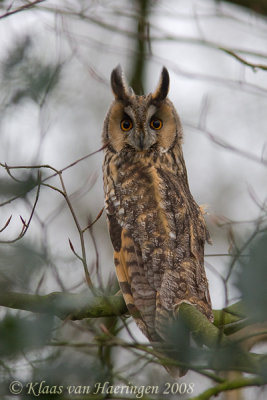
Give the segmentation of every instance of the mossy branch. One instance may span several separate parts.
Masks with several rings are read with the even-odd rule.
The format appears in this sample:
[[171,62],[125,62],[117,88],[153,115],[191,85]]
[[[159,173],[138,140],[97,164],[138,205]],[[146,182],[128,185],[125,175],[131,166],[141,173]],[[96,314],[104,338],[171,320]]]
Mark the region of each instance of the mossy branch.
[[[238,343],[228,337],[218,328],[213,324],[195,307],[183,302],[179,308],[178,314],[192,334],[196,341],[200,345],[205,345],[209,348],[215,350],[214,357],[210,362],[210,367],[215,370],[236,370],[256,374],[260,374],[266,367],[266,360],[264,356],[244,351]],[[232,353],[231,362],[228,361],[220,363],[220,355],[224,353]]]
[[197,338],[197,341],[209,347],[215,347],[219,344],[224,345],[229,345],[230,341],[216,326],[209,322],[209,320],[195,307],[191,305],[183,302],[179,308],[178,313],[195,338]]
[[[94,295],[89,292],[79,293],[81,294],[55,292],[45,295],[27,294],[15,292],[5,292],[0,294],[0,305],[6,307],[38,313],[45,313],[57,316],[61,319],[79,320],[87,318],[112,317],[125,314],[127,313],[127,308],[122,296],[106,296]],[[208,321],[206,317],[192,305],[184,303],[179,307],[179,315],[198,343],[212,349],[228,349],[235,343],[228,337],[217,327]],[[231,369],[253,373],[259,373],[263,361],[260,355],[244,352],[235,346],[235,351],[238,350],[230,366],[225,366],[225,370]],[[217,363],[215,359],[211,366],[214,370],[223,368]]]
[[[53,314],[62,319],[69,317],[74,320],[78,320],[86,318],[95,318],[122,315],[128,312],[122,296],[93,296],[92,294],[84,293],[79,294],[69,293],[55,292],[45,295],[41,295],[27,294],[15,292],[2,292],[0,295],[0,306],[40,313],[46,313]],[[220,327],[220,321],[224,320],[224,325],[230,325],[244,319],[244,313],[241,302],[240,302],[222,310],[213,310],[214,316],[214,325]],[[186,304],[179,308],[186,319],[188,311],[194,313],[196,308],[189,306],[187,311]],[[222,320],[222,313],[224,314]]]
[[104,297],[90,295],[86,293],[77,294],[56,292],[45,295],[38,295],[13,292],[0,293],[0,305],[6,307],[40,313],[46,313],[54,315],[62,319],[80,320],[86,318],[91,318],[108,317],[125,314],[127,312],[127,308],[123,299],[122,296],[110,296]]

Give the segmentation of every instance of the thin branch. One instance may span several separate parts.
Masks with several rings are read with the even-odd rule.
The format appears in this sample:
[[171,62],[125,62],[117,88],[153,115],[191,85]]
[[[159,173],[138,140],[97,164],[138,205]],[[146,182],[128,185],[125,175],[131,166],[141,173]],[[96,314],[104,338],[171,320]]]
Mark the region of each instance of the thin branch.
[[241,378],[231,381],[228,380],[220,384],[205,391],[201,394],[195,397],[191,398],[191,400],[207,400],[211,398],[213,396],[215,396],[224,391],[232,390],[237,389],[243,388],[251,386],[260,386],[266,384],[266,381],[259,377],[254,377],[256,378]]
[[65,193],[61,190],[56,187],[49,184],[42,183],[42,186],[45,186],[49,188],[58,192],[65,197]]
[[259,230],[260,228],[258,223],[255,229],[240,249],[236,247],[235,255],[234,256],[228,268],[228,272],[226,276],[225,281],[228,282],[232,273],[234,267],[239,257],[248,247],[258,234],[261,231]]
[[267,167],[267,160],[263,159],[262,158],[255,155],[244,150],[239,149],[239,148],[234,146],[218,137],[217,137],[212,133],[204,129],[200,129],[200,128],[189,123],[184,124],[184,125],[189,127],[190,128],[198,131],[202,133],[206,136],[214,143],[225,149],[233,152],[247,159],[258,163],[266,167]]
[[247,340],[252,338],[256,340],[256,342],[261,341],[266,341],[267,339],[267,330],[262,330],[264,331],[255,332],[242,336],[236,340],[236,342],[240,342],[247,341]]
[[[135,39],[142,40],[143,36],[142,32],[137,32],[133,30],[126,29],[114,24],[107,22],[102,19],[98,18],[91,14],[86,15],[85,13],[78,12],[70,10],[65,9],[60,11],[62,15],[64,15],[86,21],[99,26],[104,29],[111,31],[113,33],[118,33],[130,38]],[[189,45],[197,45],[215,49],[220,51],[222,50],[220,44],[205,39],[175,35],[167,33],[163,30],[160,31],[160,27],[150,22],[150,28],[154,29],[155,32],[159,32],[161,34],[154,35],[150,34],[149,40],[157,42],[172,42],[185,43]],[[254,56],[265,58],[267,57],[267,53],[261,53],[257,51],[249,49],[242,49],[234,48],[229,50],[231,51]],[[58,9],[51,7],[47,6],[43,6],[40,10],[54,13]]]
[[[26,223],[22,219],[23,225],[22,230],[18,237],[13,240],[9,241],[4,241],[0,242],[1,243],[13,243],[22,238],[25,234],[28,229],[39,198],[40,187],[41,185],[46,186],[52,189],[58,191],[62,195],[63,195],[67,203],[73,218],[76,226],[79,233],[81,245],[82,254],[81,258],[75,251],[72,245],[72,250],[74,253],[82,262],[84,269],[86,281],[89,287],[92,288],[93,287],[92,283],[88,269],[87,261],[85,244],[84,239],[84,233],[86,229],[90,229],[90,225],[83,231],[79,222],[67,193],[63,179],[62,175],[63,171],[64,171],[91,156],[97,153],[106,147],[104,146],[98,150],[83,157],[73,162],[67,166],[60,170],[57,169],[49,165],[22,166],[9,166],[6,164],[0,163],[0,167],[1,166],[6,169],[7,173],[13,178],[10,172],[11,169],[38,169],[38,188],[36,197],[34,205],[28,223]],[[44,182],[51,178],[57,176],[58,176],[63,190],[61,190]],[[54,173],[42,180],[40,174],[40,168],[46,168],[50,169],[54,171]],[[15,200],[20,197],[20,195],[13,198],[2,204],[3,205]],[[101,210],[96,219],[92,224],[96,222],[100,217],[103,210]]]
[[0,233],[4,231],[6,229],[10,222],[12,218],[12,215],[10,215],[10,216],[3,227],[3,228],[0,229]]
[[14,177],[11,173],[10,169],[6,163],[5,164],[5,168],[8,174],[12,179],[13,180],[18,183],[22,183],[22,181]]
[[82,234],[83,233],[87,230],[91,228],[100,218],[101,217],[104,210],[104,207],[103,207],[98,214],[94,221],[88,224],[88,226],[82,230]]
[[86,279],[86,281],[89,287],[92,288],[93,286],[88,269],[87,261],[85,244],[84,239],[84,235],[79,222],[72,205],[69,198],[67,194],[66,188],[62,177],[62,172],[59,172],[59,177],[63,191],[65,195],[64,196],[67,203],[70,211],[74,220],[76,226],[80,237],[81,247],[82,253],[82,257],[78,256],[75,252],[75,254],[82,262]]
[[38,177],[37,179],[38,185],[35,199],[30,216],[28,221],[27,224],[21,216],[21,218],[22,224],[23,222],[23,227],[21,232],[15,239],[9,240],[4,240],[0,241],[0,243],[10,243],[8,244],[14,243],[22,238],[26,233],[29,227],[35,211],[38,201],[40,192],[41,182],[41,173],[42,172],[38,171]]
[[[93,245],[95,253],[95,265],[96,273],[100,288],[103,288],[103,283],[102,278],[100,273],[99,260],[99,254],[95,237],[92,227],[93,227],[93,223],[91,223],[89,229],[89,234],[91,238]],[[104,207],[98,215],[100,215],[101,217]]]
[[75,250],[73,245],[70,239],[68,239],[70,247],[73,253],[79,260],[83,262],[83,258],[80,256],[79,255]]
[[25,4],[22,6],[13,10],[9,11],[4,14],[0,15],[0,19],[3,19],[9,16],[16,14],[34,7],[35,6],[40,3],[44,2],[46,0],[36,0],[30,3]]
[[[97,150],[84,156],[68,165],[59,171],[57,172],[61,173],[72,167],[77,164],[94,155],[105,149],[107,145],[105,145],[103,146]],[[55,174],[51,175],[44,180],[45,181],[57,175],[58,174]]]
[[[0,166],[4,167],[3,168],[11,170],[12,169],[42,169],[42,168],[46,169],[50,169],[54,171],[54,173],[48,176],[41,181],[41,184],[65,171],[70,168],[84,160],[98,153],[104,149],[105,149],[106,145],[104,146],[103,146],[97,150],[84,156],[68,165],[60,170],[58,170],[55,168],[47,164],[34,165],[30,165],[8,166],[4,163],[0,162]],[[13,200],[17,198],[21,196],[18,196],[12,199]]]
[[255,71],[257,69],[259,69],[267,71],[267,65],[252,63],[247,61],[243,58],[238,55],[233,51],[232,50],[221,47],[220,46],[220,50],[221,50],[227,54],[228,54],[236,59],[243,64],[250,67]]

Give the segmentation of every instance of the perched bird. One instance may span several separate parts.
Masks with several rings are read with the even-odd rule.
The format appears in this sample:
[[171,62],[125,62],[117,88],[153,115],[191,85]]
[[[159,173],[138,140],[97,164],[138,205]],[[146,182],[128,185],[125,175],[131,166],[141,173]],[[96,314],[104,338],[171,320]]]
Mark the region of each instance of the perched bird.
[[103,143],[105,147],[105,156],[103,166],[103,171],[106,211],[111,239],[114,249],[114,258],[119,284],[129,311],[134,318],[138,326],[148,339],[153,342],[164,341],[167,324],[174,319],[180,304],[186,302],[195,306],[211,321],[213,317],[207,279],[204,268],[204,245],[209,236],[201,209],[194,200],[190,192],[182,149],[182,125],[172,102],[167,97],[169,86],[169,73],[164,66],[157,88],[154,92],[144,96],[137,96],[126,83],[120,65],[111,73],[111,84],[115,99],[111,105],[105,119],[103,131]]

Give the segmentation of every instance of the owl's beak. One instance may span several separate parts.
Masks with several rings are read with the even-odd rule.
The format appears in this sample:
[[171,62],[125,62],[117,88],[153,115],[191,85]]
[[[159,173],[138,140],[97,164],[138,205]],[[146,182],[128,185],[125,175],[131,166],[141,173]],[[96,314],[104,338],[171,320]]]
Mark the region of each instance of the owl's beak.
[[144,139],[145,137],[144,132],[141,131],[139,137],[139,146],[140,150],[143,150],[144,148]]

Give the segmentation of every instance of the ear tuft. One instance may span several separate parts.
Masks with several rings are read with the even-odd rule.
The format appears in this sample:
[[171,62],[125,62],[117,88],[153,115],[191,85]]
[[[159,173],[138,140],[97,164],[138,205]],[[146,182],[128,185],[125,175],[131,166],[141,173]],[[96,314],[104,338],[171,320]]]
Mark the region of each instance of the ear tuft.
[[152,98],[155,102],[162,101],[167,97],[169,89],[169,84],[170,78],[169,80],[169,75],[168,71],[166,67],[163,67],[158,85],[156,89],[152,95]]
[[130,94],[127,83],[126,83],[122,69],[120,65],[119,65],[112,71],[111,76],[111,85],[115,98],[119,100],[126,101],[130,96]]

